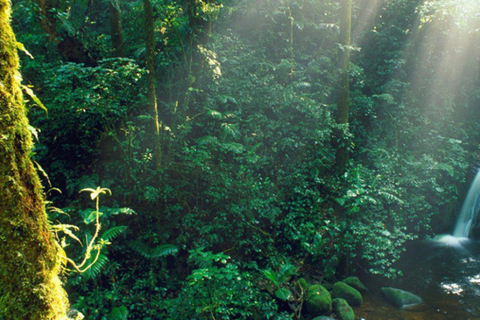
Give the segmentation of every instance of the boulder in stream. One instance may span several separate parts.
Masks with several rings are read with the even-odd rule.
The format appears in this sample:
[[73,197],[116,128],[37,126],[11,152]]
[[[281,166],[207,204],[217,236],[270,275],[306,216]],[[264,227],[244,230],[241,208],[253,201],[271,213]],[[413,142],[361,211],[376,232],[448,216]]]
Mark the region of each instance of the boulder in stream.
[[331,302],[332,302],[330,293],[321,285],[312,285],[307,289],[306,304],[306,308],[309,313],[314,317],[332,313],[331,312],[332,308]]
[[333,310],[337,316],[339,320],[355,320],[355,317],[353,309],[350,306],[346,300],[339,298],[335,298],[333,301]]
[[340,298],[345,299],[348,303],[349,305],[354,306],[361,306],[363,302],[363,298],[361,294],[358,290],[343,282],[338,282],[334,284],[333,289],[333,297],[336,298]]
[[311,320],[334,320],[336,319],[326,316],[318,316],[320,317],[316,317]]
[[418,296],[412,293],[402,290],[394,288],[388,287],[382,287],[381,291],[386,300],[392,304],[399,308],[410,308],[414,306],[418,305],[422,303],[422,299]]
[[341,281],[343,282],[354,288],[360,292],[367,292],[368,290],[366,286],[360,281],[358,277],[354,276],[351,276]]

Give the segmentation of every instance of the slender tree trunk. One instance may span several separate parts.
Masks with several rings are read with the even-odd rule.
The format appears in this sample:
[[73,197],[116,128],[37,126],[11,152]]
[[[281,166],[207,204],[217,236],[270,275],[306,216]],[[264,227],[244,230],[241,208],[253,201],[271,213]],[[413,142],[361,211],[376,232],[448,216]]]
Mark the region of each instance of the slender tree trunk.
[[68,34],[67,32],[57,30],[56,18],[53,10],[58,7],[58,0],[35,0],[38,5],[40,13],[40,20],[42,28],[45,33],[49,35],[49,40],[54,43],[58,52],[68,61],[79,63],[83,63],[89,66],[95,66],[97,63],[90,51],[85,46],[76,36]]
[[154,47],[155,49],[154,28],[154,22],[152,5],[149,0],[143,0],[144,7],[146,40],[146,62],[148,74],[148,94],[150,107],[153,119],[154,119],[153,152],[153,159],[157,169],[161,168],[161,155],[160,132],[160,125],[157,102],[156,89],[156,72],[154,60],[155,56]]
[[40,11],[40,21],[42,28],[49,36],[50,41],[55,42],[57,41],[57,34],[56,25],[52,10],[54,7],[50,0],[36,0]]
[[336,165],[340,173],[343,173],[348,162],[349,156],[348,148],[349,146],[349,142],[345,134],[348,129],[349,119],[350,101],[349,78],[348,72],[350,63],[351,30],[352,18],[352,0],[342,0],[342,5],[340,27],[340,43],[341,47],[340,54],[340,67],[341,71],[339,79],[339,93],[337,103],[337,124],[347,127],[345,128],[340,128],[337,135],[338,143],[336,158]]
[[118,57],[124,57],[124,49],[123,32],[121,18],[121,13],[119,0],[110,0],[109,5],[109,9],[111,32],[112,44],[113,52],[113,56]]
[[11,7],[10,0],[0,0],[0,82],[0,229],[0,318],[4,320],[58,320],[64,318],[68,307],[67,297],[59,278],[61,267],[57,248],[47,220],[42,189],[38,176],[30,158],[33,144],[24,108],[19,75],[19,64],[16,47],[16,39],[10,25],[10,15]]

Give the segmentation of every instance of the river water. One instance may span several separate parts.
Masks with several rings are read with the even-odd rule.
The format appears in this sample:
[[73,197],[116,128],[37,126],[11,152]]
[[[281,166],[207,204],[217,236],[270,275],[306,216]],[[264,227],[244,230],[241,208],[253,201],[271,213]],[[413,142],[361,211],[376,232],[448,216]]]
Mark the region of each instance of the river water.
[[[373,277],[363,276],[362,280],[370,290],[364,297],[365,303],[360,307],[354,309],[356,316],[368,320],[480,320],[480,242],[468,239],[461,239],[450,236],[444,236],[439,241],[418,241],[411,244],[396,266],[401,270],[405,276],[390,281]],[[390,286],[409,291],[422,297],[424,303],[413,310],[408,311],[398,309],[388,304],[381,295],[380,290],[384,286]]]

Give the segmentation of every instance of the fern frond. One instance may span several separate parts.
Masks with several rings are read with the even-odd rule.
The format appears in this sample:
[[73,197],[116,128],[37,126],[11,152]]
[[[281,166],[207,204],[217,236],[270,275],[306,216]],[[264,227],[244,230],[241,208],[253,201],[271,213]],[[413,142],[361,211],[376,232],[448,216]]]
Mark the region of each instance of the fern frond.
[[226,150],[234,153],[239,154],[245,151],[245,147],[242,144],[238,143],[227,143],[222,145]]
[[226,103],[230,102],[234,104],[237,104],[237,102],[235,98],[231,96],[224,95],[220,95],[216,97],[220,100],[220,102],[223,104],[228,104]]
[[393,95],[388,93],[382,93],[384,94],[380,94],[376,95],[376,94],[371,97],[376,98],[385,102],[388,104],[393,105],[396,103],[395,99]]
[[178,253],[179,250],[177,246],[175,245],[167,244],[163,244],[153,248],[152,253],[152,258],[162,257],[170,255],[174,255]]
[[381,196],[382,196],[389,201],[399,203],[397,204],[403,205],[404,203],[404,201],[396,196],[390,193],[384,191],[380,191],[377,193]]
[[170,255],[175,255],[178,251],[178,247],[174,245],[169,244],[165,244],[159,245],[153,248],[151,248],[146,244],[140,241],[134,241],[130,246],[133,250],[141,255],[146,258],[151,259],[162,257]]
[[102,234],[101,238],[106,241],[110,241],[112,240],[120,234],[124,232],[127,228],[127,226],[115,226],[117,227],[113,227],[107,230]]
[[105,254],[100,254],[98,257],[97,261],[89,268],[84,272],[80,274],[85,278],[88,279],[93,279],[97,277],[101,272],[104,268],[108,262],[108,258]]
[[311,87],[311,84],[307,82],[296,82],[295,84],[294,82],[294,87],[298,89],[309,88]]
[[217,137],[208,135],[209,136],[200,137],[202,138],[197,139],[197,143],[200,145],[216,144],[218,143],[218,139]]
[[215,119],[219,119],[223,118],[222,112],[221,114],[219,111],[213,110],[208,110],[207,112],[207,116],[208,115]]
[[222,123],[221,126],[225,134],[234,138],[237,138],[240,134],[239,129],[238,131],[237,125],[228,123]]

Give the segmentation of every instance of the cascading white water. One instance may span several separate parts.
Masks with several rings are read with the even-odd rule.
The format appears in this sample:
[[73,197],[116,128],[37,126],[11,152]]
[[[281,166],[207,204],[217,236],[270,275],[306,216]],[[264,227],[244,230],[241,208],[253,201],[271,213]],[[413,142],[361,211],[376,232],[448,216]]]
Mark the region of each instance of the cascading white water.
[[466,198],[463,205],[454,230],[453,236],[459,238],[468,238],[472,225],[480,208],[480,170],[476,176],[469,190]]

